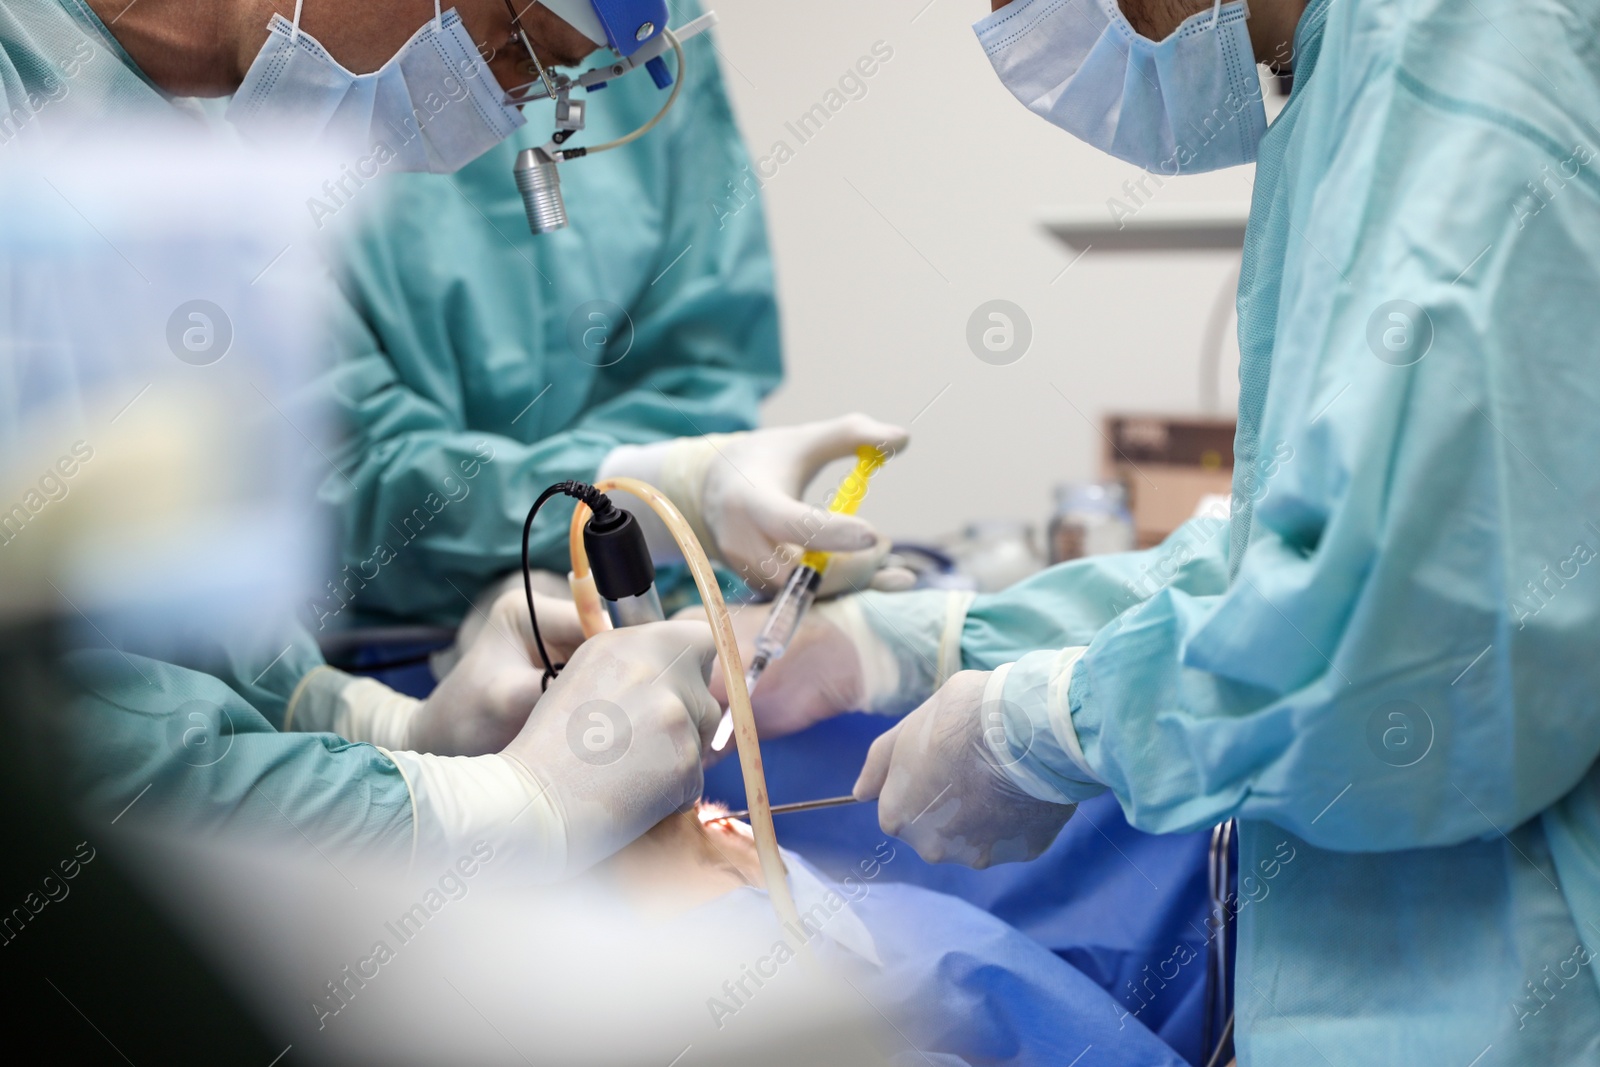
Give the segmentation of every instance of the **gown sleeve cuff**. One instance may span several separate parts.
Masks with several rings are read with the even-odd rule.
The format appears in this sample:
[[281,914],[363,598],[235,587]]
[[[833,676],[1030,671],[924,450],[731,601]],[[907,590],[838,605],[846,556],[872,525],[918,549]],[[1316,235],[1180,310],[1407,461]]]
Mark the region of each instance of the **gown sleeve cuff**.
[[1106,787],[1084,756],[1070,712],[1069,693],[1072,669],[1087,650],[1087,645],[1033,653],[997,669],[991,676],[983,697],[985,715],[997,714],[1004,727],[1006,748],[1010,758],[1003,770],[1016,786],[1037,799],[1060,804],[1078,803],[1105,791]]
[[567,850],[564,820],[550,790],[516,760],[499,754],[468,757],[381,750],[400,770],[411,793],[413,820],[412,867],[424,870],[454,862],[480,841],[508,851],[522,874],[540,882],[554,881],[564,873]]
[[892,716],[903,715],[929,698],[950,676],[961,669],[961,637],[967,611],[975,596],[971,592],[920,591],[896,593],[867,592],[819,604],[815,609],[844,631],[859,652],[863,671],[863,706],[857,710]]

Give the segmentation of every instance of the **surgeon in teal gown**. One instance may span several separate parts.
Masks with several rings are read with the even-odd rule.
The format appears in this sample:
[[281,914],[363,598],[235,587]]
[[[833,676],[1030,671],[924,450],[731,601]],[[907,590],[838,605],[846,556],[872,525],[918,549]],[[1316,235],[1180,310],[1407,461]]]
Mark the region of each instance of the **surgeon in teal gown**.
[[[634,798],[649,798],[634,834],[676,806],[674,785],[698,793],[699,760],[665,774],[667,788],[642,788],[637,776],[600,789],[593,766],[556,767],[512,751],[530,735],[454,752],[418,745],[410,726],[428,706],[326,666],[313,638],[289,619],[264,619],[253,634],[117,634],[116,651],[89,648],[66,657],[79,697],[59,717],[82,754],[61,775],[90,812],[192,832],[231,830],[273,834],[329,850],[427,860],[454,855],[461,842],[512,823],[547,872],[594,861],[593,846],[620,847]],[[520,447],[528,497],[546,481],[587,471],[618,441],[678,432],[648,411],[675,408],[684,431],[740,428],[753,417],[755,401],[778,374],[770,272],[756,209],[729,223],[721,245],[710,205],[671,204],[672,171],[703,151],[714,167],[739,155],[708,45],[691,42],[699,88],[686,91],[667,134],[629,146],[638,166],[595,157],[590,190],[573,197],[574,217],[594,227],[559,236],[544,279],[577,278],[575,292],[627,302],[637,316],[640,348],[653,354],[599,369],[527,357],[528,369],[552,386],[540,409],[496,413],[525,443],[495,442],[501,459]],[[207,139],[224,136],[210,110],[172,91],[176,83],[198,93],[237,87],[239,57],[261,47],[255,22],[218,20],[238,41],[195,31],[172,6],[151,4],[113,16],[96,0],[17,0],[0,7],[0,154],[0,165],[47,160],[56,148],[95,146],[108,134]],[[549,317],[538,293],[511,295],[521,284],[543,284],[535,270],[503,282],[492,248],[521,216],[484,219],[448,183],[434,188],[460,200],[461,217],[437,202],[420,209],[461,244],[454,260],[435,249],[402,260],[387,296],[352,288],[366,304],[395,312],[434,296],[434,324],[397,326],[384,340],[405,358],[423,360],[401,335],[491,358],[456,377],[468,409],[492,408],[483,391],[517,376],[498,362],[524,338],[537,354],[558,341],[530,324]],[[667,628],[655,653],[617,650],[631,671],[570,669],[540,698],[541,665],[517,635],[528,613],[510,603],[472,647],[495,652],[470,680],[457,668],[440,686],[460,691],[431,705],[469,723],[483,710],[521,712],[567,688],[586,698],[639,690],[657,701],[676,686],[660,669],[626,680],[655,655],[668,668],[703,636]],[[0,374],[0,415],[8,432],[21,425],[38,362],[71,358],[51,348],[52,337],[19,335],[21,315],[6,313]],[[343,382],[355,407],[378,418],[377,436],[426,421],[427,403],[364,378],[358,355]],[[576,783],[617,808],[595,826],[581,827],[563,814],[527,833],[533,811],[551,804],[565,783]],[[320,26],[375,38],[403,30],[382,10],[317,8]],[[532,317],[482,322],[463,296],[473,265],[499,302],[526,304]],[[595,121],[597,131],[627,126],[665,95],[612,85],[618,111]],[[504,464],[484,463],[478,478],[461,471],[446,434],[430,445],[483,500]],[[0,307],[29,300],[29,263],[0,263]],[[683,686],[695,723],[716,714],[696,672]],[[335,300],[336,327],[369,338],[358,310]],[[507,19],[502,4],[478,0],[468,13],[480,26]],[[696,247],[652,262],[657,246],[681,236]],[[475,173],[491,188],[491,173],[511,184],[508,157]],[[426,435],[401,436],[403,459],[416,463]],[[562,736],[541,750],[557,763],[571,754]],[[575,656],[575,618],[555,654]],[[142,637],[154,637],[163,658],[140,655]],[[649,638],[637,627],[617,636],[630,645]],[[552,626],[564,607],[554,604],[539,614]],[[564,431],[542,450],[526,443]],[[201,736],[209,748],[197,757],[188,746]],[[477,246],[460,230],[482,230]],[[617,195],[615,218],[601,206]],[[381,181],[362,190],[375,202]]]
[[[1240,821],[1236,1043],[1241,1067],[1347,1064],[1571,1065],[1600,1063],[1600,654],[1600,360],[1600,15],[1591,3],[1505,0],[1295,0],[1294,92],[1261,143],[1239,295],[1241,391],[1231,522],[1197,519],[1148,552],[1071,562],[976,602],[949,593],[872,594],[817,616],[861,649],[854,693],[886,713],[923,703],[871,755],[857,793],[880,794],[880,819],[930,856],[984,863],[1036,854],[1080,800],[1110,789],[1138,828],[1173,833]],[[794,713],[771,702],[785,687],[769,672],[767,717]],[[1057,0],[1022,0],[1005,11],[1054,8]]]
[[[547,141],[555,128],[549,103],[527,107],[528,126],[455,175],[397,174],[359,190],[354,209],[324,219],[351,308],[335,392],[353,431],[324,490],[340,517],[343,572],[312,610],[331,627],[347,622],[346,601],[365,612],[457,622],[485,583],[518,567],[523,520],[535,495],[562,479],[590,480],[617,445],[754,429],[760,400],[778,384],[782,372],[772,264],[748,156],[735,125],[711,40],[704,36],[685,43],[688,71],[681,98],[659,128],[630,145],[562,165],[569,229],[532,235],[511,172],[518,151]],[[588,128],[571,143],[592,146],[632,131],[656,114],[668,96],[639,71],[588,95]],[[533,562],[565,574],[567,507],[557,502],[535,528]],[[695,18],[698,5],[674,4],[675,23]]]

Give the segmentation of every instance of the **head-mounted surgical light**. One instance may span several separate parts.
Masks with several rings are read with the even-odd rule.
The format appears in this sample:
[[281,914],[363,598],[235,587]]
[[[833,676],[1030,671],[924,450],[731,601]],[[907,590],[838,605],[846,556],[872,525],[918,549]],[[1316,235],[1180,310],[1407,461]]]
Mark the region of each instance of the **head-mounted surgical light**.
[[666,29],[668,15],[665,0],[541,0],[544,6],[596,43],[608,46],[625,58]]
[[[515,36],[526,50],[539,79],[508,93],[509,102],[520,107],[548,97],[555,102],[555,132],[544,146],[519,152],[513,171],[532,233],[543,234],[567,227],[568,219],[560,186],[558,164],[629,144],[654,128],[678,100],[685,74],[685,58],[681,43],[705,31],[716,23],[715,12],[707,12],[675,31],[668,28],[665,0],[542,0],[545,6],[593,41],[603,39],[613,54],[609,61],[574,78],[546,68],[535,53],[512,0],[507,0]],[[565,147],[567,141],[585,128],[588,101],[572,99],[573,90],[582,89],[587,94],[601,90],[611,81],[642,66],[649,71],[658,89],[672,89],[661,109],[644,125],[622,137],[594,146]],[[677,57],[677,78],[673,76],[663,57],[671,49]]]

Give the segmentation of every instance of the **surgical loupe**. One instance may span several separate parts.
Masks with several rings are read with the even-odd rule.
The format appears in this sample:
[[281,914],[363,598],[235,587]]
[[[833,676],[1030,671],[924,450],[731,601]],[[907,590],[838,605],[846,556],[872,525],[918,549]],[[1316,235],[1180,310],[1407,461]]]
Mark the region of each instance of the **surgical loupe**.
[[[527,51],[540,78],[508,93],[508,102],[519,108],[546,98],[555,101],[555,133],[545,145],[520,151],[512,172],[522,198],[530,229],[536,235],[567,228],[568,222],[558,164],[626,145],[654,129],[674,106],[682,90],[686,62],[681,43],[710,29],[718,21],[715,12],[707,12],[674,31],[652,21],[643,21],[629,33],[620,33],[607,21],[607,32],[614,55],[611,61],[573,78],[543,66],[513,11],[515,33]],[[583,89],[586,95],[602,90],[611,81],[643,66],[649,72],[658,89],[672,89],[661,109],[643,125],[622,137],[594,146],[563,147],[586,125],[587,100],[572,99],[574,89]],[[663,59],[669,48],[677,57],[676,78]]]

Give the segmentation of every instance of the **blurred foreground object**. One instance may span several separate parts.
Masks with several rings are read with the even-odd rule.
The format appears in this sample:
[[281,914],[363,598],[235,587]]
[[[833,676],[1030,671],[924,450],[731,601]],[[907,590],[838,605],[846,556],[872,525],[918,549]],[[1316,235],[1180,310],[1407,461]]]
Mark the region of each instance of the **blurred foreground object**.
[[[0,237],[0,666],[9,681],[0,695],[0,793],[8,810],[29,814],[6,822],[4,975],[10,1011],[63,1062],[267,1062],[284,1053],[202,961],[157,892],[140,891],[114,845],[139,797],[117,810],[84,812],[82,795],[68,795],[65,755],[44,728],[58,726],[75,692],[56,671],[59,654],[71,645],[116,643],[135,633],[146,646],[174,643],[177,634],[284,611],[305,573],[314,528],[302,458],[315,431],[313,419],[289,423],[290,399],[321,342],[314,294],[321,274],[304,269],[303,197],[292,194],[330,171],[303,160],[208,151],[190,134],[170,141],[145,128],[139,141],[96,138],[83,151],[8,146],[0,156],[0,194],[7,206]],[[168,881],[193,873],[166,869]]]
[[194,140],[94,143],[93,151],[9,152],[0,161],[0,194],[8,208],[0,239],[0,449],[0,616],[115,616],[186,623],[288,609],[293,588],[303,588],[312,539],[311,474],[302,459],[318,437],[314,419],[293,411],[291,399],[323,345],[315,293],[327,278],[304,264],[311,249],[302,194],[326,171],[309,160],[207,150]]

